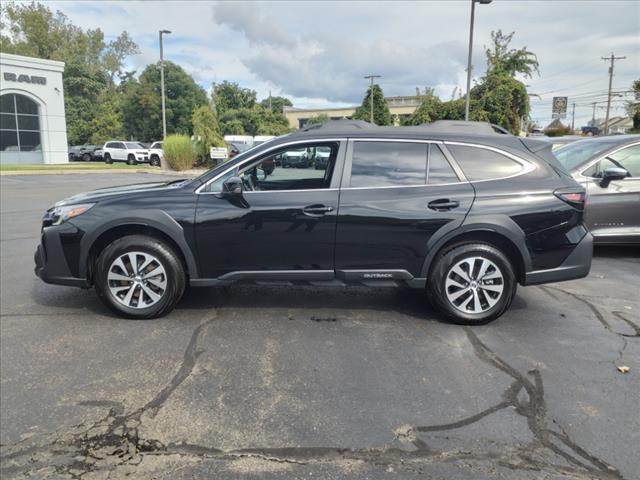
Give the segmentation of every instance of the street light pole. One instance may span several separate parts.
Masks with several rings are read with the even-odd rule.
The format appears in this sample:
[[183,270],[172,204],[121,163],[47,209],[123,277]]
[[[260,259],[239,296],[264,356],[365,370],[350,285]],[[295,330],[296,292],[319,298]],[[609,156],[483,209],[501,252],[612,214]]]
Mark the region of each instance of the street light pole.
[[465,121],[469,121],[470,99],[470,87],[472,71],[472,57],[473,39],[474,23],[475,5],[476,3],[487,4],[491,3],[492,0],[471,0],[471,6],[470,29],[469,36],[468,59],[467,71],[466,90],[465,117]]
[[[165,96],[164,73],[163,41],[163,34],[169,34],[172,32],[168,30],[160,30],[159,33],[160,62],[161,86],[162,119],[163,133],[163,142],[166,138],[167,133],[166,128],[166,119]],[[162,160],[162,169],[167,169],[167,165],[165,161],[163,155]]]
[[374,79],[377,78],[381,78],[381,75],[370,74],[363,77],[366,79],[370,79],[371,80],[370,93],[370,123],[374,125],[373,114],[373,93]]

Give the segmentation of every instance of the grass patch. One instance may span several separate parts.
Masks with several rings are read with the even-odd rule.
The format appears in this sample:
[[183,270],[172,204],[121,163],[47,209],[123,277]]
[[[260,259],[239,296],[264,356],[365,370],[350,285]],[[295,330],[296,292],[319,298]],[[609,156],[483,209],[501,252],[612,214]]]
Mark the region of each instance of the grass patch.
[[74,162],[75,163],[63,164],[0,164],[0,171],[65,171],[70,170],[74,171],[81,170],[135,170],[153,168],[146,164],[134,165],[128,165],[125,163],[116,163],[112,164],[98,163]]

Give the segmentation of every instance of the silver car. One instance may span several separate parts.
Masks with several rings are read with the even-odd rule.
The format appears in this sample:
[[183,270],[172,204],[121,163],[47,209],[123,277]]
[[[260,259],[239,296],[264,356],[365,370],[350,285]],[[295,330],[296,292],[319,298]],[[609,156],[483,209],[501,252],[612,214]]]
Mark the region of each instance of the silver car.
[[640,245],[640,135],[621,135],[587,139],[568,144],[553,152],[560,163],[576,180],[584,185],[587,191],[586,223],[594,237],[594,241],[599,244],[631,244]]

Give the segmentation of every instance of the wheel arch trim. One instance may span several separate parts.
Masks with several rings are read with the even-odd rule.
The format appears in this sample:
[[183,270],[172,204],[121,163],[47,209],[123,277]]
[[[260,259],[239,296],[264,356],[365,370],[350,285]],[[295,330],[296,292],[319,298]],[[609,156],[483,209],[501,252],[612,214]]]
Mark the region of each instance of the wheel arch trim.
[[530,254],[526,247],[525,238],[525,234],[520,228],[511,218],[504,216],[483,216],[479,217],[467,217],[466,221],[459,227],[448,229],[439,235],[435,235],[430,238],[427,247],[428,252],[423,264],[420,277],[427,277],[432,264],[437,255],[444,246],[456,240],[470,234],[477,233],[481,234],[484,233],[496,234],[502,237],[513,245],[519,254],[523,269],[521,277],[527,272],[531,271],[532,267]]
[[112,217],[101,223],[100,227],[84,235],[81,241],[79,273],[82,278],[88,278],[89,270],[88,266],[91,250],[100,237],[114,229],[127,226],[138,227],[147,227],[158,231],[168,237],[176,244],[180,251],[175,253],[181,254],[184,259],[187,269],[187,273],[190,278],[198,278],[197,263],[193,253],[186,240],[183,227],[174,219],[163,210],[148,210],[133,210],[126,212],[126,215]]

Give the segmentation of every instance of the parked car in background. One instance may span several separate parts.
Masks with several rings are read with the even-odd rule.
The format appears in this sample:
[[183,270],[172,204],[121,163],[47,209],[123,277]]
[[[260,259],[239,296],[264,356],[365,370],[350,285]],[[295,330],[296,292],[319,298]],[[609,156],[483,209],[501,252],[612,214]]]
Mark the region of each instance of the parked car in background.
[[[482,324],[501,316],[511,305],[518,285],[531,285],[580,278],[589,274],[593,239],[583,222],[585,190],[557,164],[549,143],[471,128],[461,130],[448,124],[408,127],[379,127],[358,121],[334,121],[277,138],[245,152],[196,178],[119,187],[74,195],[50,207],[43,217],[41,240],[35,255],[36,272],[45,282],[84,287],[94,286],[101,300],[120,315],[139,319],[162,316],[174,308],[188,285],[212,287],[239,282],[284,282],[336,286],[407,287],[421,289],[444,316],[457,323]],[[309,150],[322,148],[331,151],[325,171],[299,169],[263,175],[261,166],[277,157],[298,159]]]
[[103,161],[104,150],[102,146],[93,151],[93,156],[95,161]]
[[330,148],[324,147],[318,147],[314,149],[313,162],[316,169],[326,169],[328,164],[331,152]]
[[587,191],[587,205],[585,215],[585,223],[592,233],[596,244],[640,244],[640,135],[619,135],[589,138],[568,144],[553,152],[560,163]]
[[151,166],[160,166],[163,158],[163,141],[156,141],[151,144],[149,148],[149,162]]
[[112,163],[115,161],[123,161],[130,165],[134,165],[140,163],[149,163],[150,159],[149,150],[145,148],[141,143],[137,142],[112,141],[106,142],[103,148],[103,154],[104,162],[108,164]]
[[77,146],[73,146],[69,148],[69,161],[84,161],[86,162],[95,160],[94,151],[99,148],[99,146],[90,144],[85,144]]
[[284,168],[307,168],[311,165],[311,160],[308,153],[306,149],[297,149],[295,150],[290,150],[282,154],[279,159],[280,164]]

